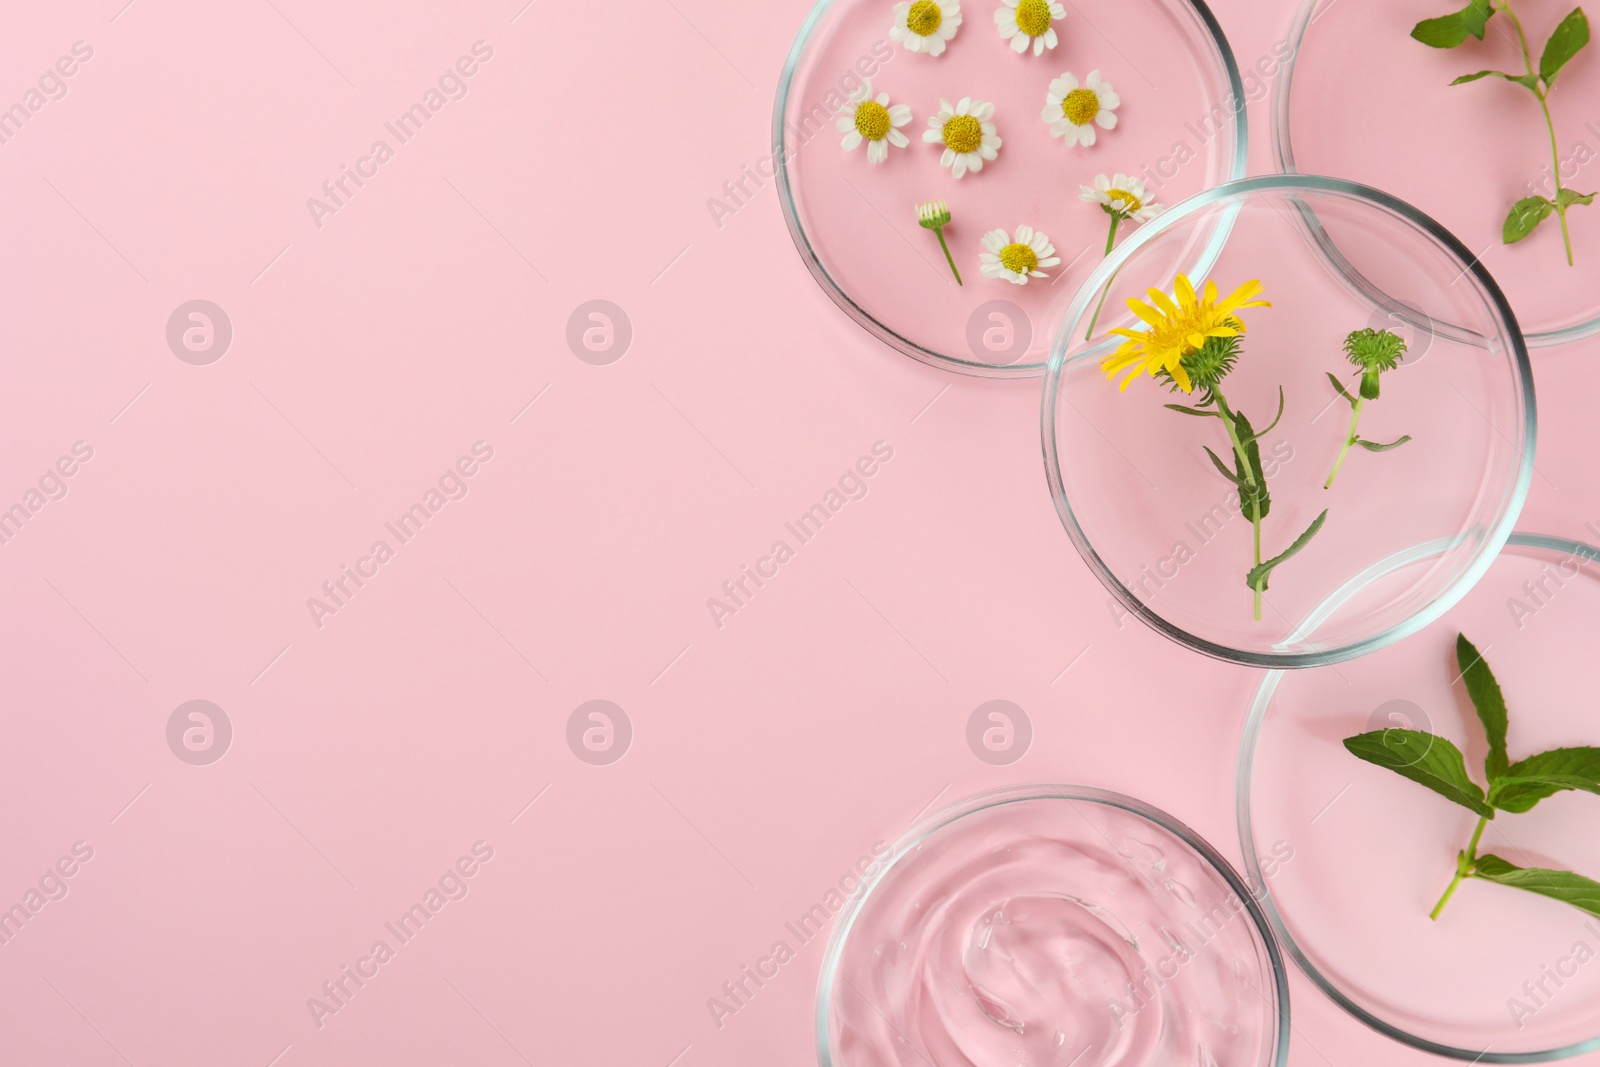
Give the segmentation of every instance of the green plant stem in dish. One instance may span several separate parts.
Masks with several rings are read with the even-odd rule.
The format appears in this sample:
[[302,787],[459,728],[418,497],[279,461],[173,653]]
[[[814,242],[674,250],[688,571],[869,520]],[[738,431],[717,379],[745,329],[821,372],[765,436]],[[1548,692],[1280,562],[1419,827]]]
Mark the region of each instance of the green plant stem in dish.
[[1525,71],[1522,75],[1488,69],[1461,76],[1450,84],[1458,85],[1493,77],[1521,86],[1534,95],[1540,106],[1550,146],[1555,197],[1534,195],[1518,199],[1512,206],[1502,226],[1502,241],[1508,245],[1528,237],[1551,213],[1558,217],[1568,266],[1575,264],[1567,213],[1572,206],[1593,204],[1596,193],[1580,193],[1563,185],[1557,134],[1548,102],[1559,71],[1590,42],[1590,27],[1581,7],[1573,9],[1552,32],[1535,63],[1523,23],[1508,0],[1470,0],[1465,9],[1417,23],[1411,37],[1434,48],[1455,48],[1470,36],[1483,41],[1488,22],[1497,13],[1503,13],[1513,25]]
[[1380,394],[1380,375],[1397,367],[1407,348],[1406,342],[1389,330],[1367,328],[1349,332],[1342,345],[1350,363],[1356,367],[1361,379],[1355,395],[1346,389],[1336,376],[1329,372],[1328,378],[1337,394],[1351,405],[1352,410],[1343,445],[1324,485],[1325,489],[1331,488],[1352,446],[1359,445],[1368,451],[1383,452],[1398,448],[1412,439],[1408,434],[1386,444],[1361,438],[1356,434],[1361,414],[1366,401],[1377,399]]
[[1580,746],[1552,749],[1511,763],[1506,748],[1509,716],[1503,693],[1484,659],[1464,635],[1458,634],[1455,648],[1459,675],[1484,731],[1488,749],[1484,764],[1487,788],[1481,787],[1468,773],[1462,751],[1450,740],[1424,731],[1400,728],[1371,731],[1344,739],[1344,746],[1356,757],[1389,770],[1426,787],[1479,816],[1468,846],[1457,854],[1454,875],[1429,915],[1436,922],[1462,883],[1469,879],[1485,880],[1562,901],[1589,914],[1600,917],[1600,883],[1570,871],[1517,866],[1494,854],[1478,852],[1486,826],[1500,812],[1523,813],[1553,794],[1569,790],[1600,794],[1600,747]]
[[[1084,337],[1086,341],[1092,338],[1099,316],[1103,308],[1111,287],[1115,281],[1116,275],[1114,272],[1101,292]],[[1114,247],[1115,237],[1121,216],[1112,212],[1106,247],[1104,255],[1109,256]]]

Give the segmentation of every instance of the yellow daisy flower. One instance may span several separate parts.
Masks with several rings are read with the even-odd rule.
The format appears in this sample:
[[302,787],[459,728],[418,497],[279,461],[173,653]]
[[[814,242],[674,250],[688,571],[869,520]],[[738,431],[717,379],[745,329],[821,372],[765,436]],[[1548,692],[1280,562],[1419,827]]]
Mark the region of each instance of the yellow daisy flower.
[[1246,332],[1245,324],[1235,313],[1246,308],[1271,306],[1268,301],[1254,299],[1264,288],[1259,280],[1248,281],[1219,303],[1217,285],[1208,279],[1202,293],[1197,295],[1189,279],[1181,273],[1175,278],[1173,298],[1157,289],[1148,290],[1150,304],[1131,297],[1126,305],[1148,326],[1141,330],[1114,328],[1107,333],[1125,338],[1119,348],[1100,365],[1110,379],[1126,369],[1120,388],[1125,390],[1133,379],[1143,373],[1153,376],[1164,369],[1185,393],[1193,392],[1193,383],[1182,363],[1183,357],[1202,348],[1208,338],[1238,337]]

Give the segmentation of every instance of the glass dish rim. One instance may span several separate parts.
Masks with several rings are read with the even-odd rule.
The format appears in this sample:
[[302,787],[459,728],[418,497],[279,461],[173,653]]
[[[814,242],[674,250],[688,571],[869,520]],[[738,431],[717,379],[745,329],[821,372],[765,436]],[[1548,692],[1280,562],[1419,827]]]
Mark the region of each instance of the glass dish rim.
[[[1144,225],[1105,259],[1080,289],[1068,309],[1047,362],[1041,405],[1041,441],[1046,479],[1057,514],[1077,550],[1094,575],[1131,615],[1180,645],[1222,661],[1263,668],[1307,668],[1341,662],[1387,647],[1433,622],[1462,598],[1486,571],[1514,529],[1531,485],[1538,418],[1531,361],[1515,315],[1494,279],[1459,239],[1426,214],[1389,193],[1348,180],[1316,175],[1276,174],[1250,177],[1216,186],[1184,201]],[[1199,637],[1166,620],[1138,599],[1111,573],[1080,528],[1065,492],[1054,431],[1057,390],[1066,363],[1065,356],[1089,301],[1136,252],[1185,218],[1230,198],[1265,191],[1301,191],[1345,195],[1393,212],[1419,228],[1451,252],[1480,285],[1506,331],[1512,363],[1522,399],[1523,431],[1518,469],[1503,516],[1493,530],[1486,530],[1479,558],[1426,608],[1381,632],[1356,641],[1316,651],[1281,653],[1241,650]],[[1073,356],[1072,364],[1095,359],[1112,346],[1105,340]],[[1228,234],[1241,204],[1229,209],[1219,232]],[[1309,205],[1301,204],[1299,214],[1315,216]],[[1360,581],[1371,568],[1350,581]]]
[[[1512,1064],[1535,1063],[1568,1058],[1600,1050],[1600,1035],[1553,1049],[1527,1052],[1497,1053],[1445,1045],[1412,1034],[1376,1016],[1356,1004],[1312,964],[1283,921],[1253,850],[1255,838],[1250,808],[1254,756],[1265,712],[1285,672],[1280,669],[1264,673],[1251,704],[1239,746],[1235,794],[1237,832],[1246,870],[1253,883],[1264,888],[1261,900],[1276,939],[1306,977],[1329,999],[1366,1026],[1401,1044],[1440,1056],[1476,1063]],[[1534,548],[1600,562],[1600,547],[1561,537],[1516,531],[1506,540],[1506,547]],[[1440,539],[1393,555],[1379,565],[1389,564],[1391,571],[1447,547],[1450,539]]]
[[[1293,151],[1290,108],[1293,80],[1304,39],[1317,10],[1326,0],[1302,0],[1286,37],[1292,45],[1288,55],[1280,64],[1281,75],[1274,86],[1272,113],[1269,124],[1274,161],[1282,174],[1299,174]],[[1531,348],[1555,347],[1600,333],[1600,311],[1590,318],[1556,330],[1529,332],[1524,335],[1526,345]],[[1336,257],[1331,242],[1323,235],[1312,235],[1326,250]]]
[[[853,2],[849,0],[817,0],[803,21],[788,52],[779,80],[772,120],[773,163],[778,197],[787,227],[797,251],[816,283],[847,316],[885,345],[926,365],[975,377],[994,379],[1025,379],[1044,375],[1047,362],[996,365],[944,355],[904,337],[882,324],[840,287],[821,263],[801,225],[792,194],[787,159],[787,139],[784,120],[799,63],[823,15],[836,4]],[[1210,42],[1222,64],[1232,102],[1232,116],[1236,135],[1229,180],[1237,180],[1247,174],[1249,143],[1246,94],[1234,54],[1218,20],[1204,0],[1174,0],[1191,8],[1208,31]]]
[[913,847],[949,824],[990,808],[1032,800],[1084,801],[1126,811],[1159,827],[1195,851],[1241,900],[1264,949],[1272,974],[1276,1030],[1271,1067],[1286,1067],[1292,1033],[1288,971],[1279,946],[1257,898],[1232,864],[1200,834],[1162,809],[1126,794],[1094,786],[1039,783],[1006,786],[982,791],[954,801],[917,822],[893,841],[888,859],[879,870],[859,882],[836,917],[819,972],[814,1013],[815,1036],[820,1067],[836,1067],[830,1042],[831,992],[852,927],[871,894]]

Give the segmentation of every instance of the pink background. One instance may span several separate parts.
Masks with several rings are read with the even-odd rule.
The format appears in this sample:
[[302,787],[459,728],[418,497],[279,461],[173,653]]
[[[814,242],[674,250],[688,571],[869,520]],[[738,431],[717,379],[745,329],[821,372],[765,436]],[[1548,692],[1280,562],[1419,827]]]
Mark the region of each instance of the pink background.
[[[0,948],[0,1063],[77,1065],[630,1063],[653,1067],[814,1063],[811,1016],[819,937],[719,1026],[706,1006],[870,849],[934,804],[1013,781],[1080,781],[1128,791],[1174,812],[1233,855],[1233,752],[1256,674],[1195,658],[1113,615],[1057,523],[1040,475],[1037,385],[952,378],[888,351],[848,321],[810,279],[791,244],[770,182],[717,226],[706,202],[767,152],[775,79],[807,4],[640,0],[600,7],[551,0],[330,7],[298,0],[96,2],[8,9],[0,36],[0,103],[10,104],[83,40],[93,53],[0,149],[6,389],[0,395],[0,508],[53,493],[0,548],[6,743],[0,747],[0,906],[46,882],[65,888]],[[1578,537],[1600,516],[1586,390],[1600,341],[1537,353],[1542,447],[1523,527]],[[452,900],[319,1028],[306,1003],[370,946],[478,841],[494,851]],[[398,117],[481,39],[493,56],[319,228],[305,205]],[[893,457],[734,614],[715,623],[706,604],[879,442]],[[1294,974],[1294,1063],[1425,1063],[1350,1021]],[[1010,767],[980,762],[964,740],[972,709],[995,697],[1017,702],[1033,722],[1032,748]],[[224,758],[202,767],[179,760],[166,740],[173,709],[195,698],[216,702],[234,731]],[[632,324],[631,346],[609,366],[580,361],[567,344],[568,317],[593,298],[616,302]],[[624,708],[634,735],[619,762],[591,766],[567,746],[568,716],[592,698]],[[214,300],[234,329],[226,355],[204,367],[176,359],[164,333],[176,307]],[[1291,18],[1286,5],[1219,0],[1241,67],[1269,61]],[[417,535],[403,545],[385,529],[481,440],[492,453]],[[381,538],[395,553],[319,627],[306,603]],[[1251,103],[1255,170],[1267,170],[1265,102]],[[93,854],[61,882],[44,874],[80,840]],[[994,32],[984,4],[962,32]]]

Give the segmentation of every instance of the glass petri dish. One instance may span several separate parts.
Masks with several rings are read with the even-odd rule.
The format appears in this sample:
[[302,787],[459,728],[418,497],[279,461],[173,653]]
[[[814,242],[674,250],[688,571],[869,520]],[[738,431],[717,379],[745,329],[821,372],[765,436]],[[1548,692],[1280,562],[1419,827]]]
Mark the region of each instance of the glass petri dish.
[[968,798],[921,822],[872,863],[838,915],[821,970],[815,1029],[822,1067],[968,1067],[975,1063],[1025,1063],[1033,1067],[1099,1067],[1174,1064],[1280,1067],[1288,1061],[1289,1003],[1283,963],[1255,900],[1225,859],[1181,822],[1137,800],[1095,788],[1045,785],[1005,789]]
[[[1108,590],[1106,608],[1118,624],[1135,617],[1188,648],[1228,661],[1263,667],[1307,667],[1354,658],[1418,630],[1457,601],[1483,572],[1516,522],[1531,478],[1536,419],[1531,371],[1517,323],[1493,279],[1459,242],[1427,217],[1387,194],[1336,179],[1281,174],[1229,183],[1185,202],[1141,229],[1096,271],[1067,311],[1048,365],[1042,404],[1042,441],[1048,483],[1059,515],[1075,547]],[[1249,310],[1243,355],[1226,381],[1227,400],[1263,431],[1259,446],[1272,502],[1261,525],[1261,559],[1281,554],[1326,510],[1326,522],[1298,554],[1271,572],[1258,621],[1246,574],[1255,564],[1254,531],[1234,485],[1213,467],[1205,447],[1231,460],[1233,452],[1221,421],[1165,411],[1163,404],[1196,400],[1143,377],[1121,392],[1100,367],[1121,341],[1104,331],[1141,325],[1124,302],[1155,287],[1171,293],[1175,273],[1203,247],[1217,248],[1209,275],[1224,293],[1259,278],[1273,307]],[[1408,351],[1363,411],[1357,434],[1380,444],[1409,435],[1404,446],[1379,454],[1351,448],[1331,488],[1324,487],[1346,440],[1352,408],[1330,385],[1329,373],[1357,389],[1341,345],[1350,330],[1387,329],[1404,339]],[[1452,544],[1428,570],[1369,585],[1363,594],[1329,607],[1331,594],[1398,550],[1440,537]],[[1336,268],[1313,232],[1336,238],[1343,260]],[[1092,342],[1086,324],[1109,283]],[[1282,387],[1283,417],[1268,433]]]
[[[1253,842],[1286,841],[1294,856],[1266,881],[1258,865],[1246,859],[1252,886],[1267,886],[1263,903],[1284,949],[1329,997],[1366,1025],[1415,1048],[1476,1063],[1535,1062],[1600,1051],[1600,920],[1559,901],[1471,878],[1456,890],[1436,923],[1428,918],[1477,822],[1469,811],[1400,776],[1355,759],[1340,743],[1345,736],[1393,726],[1424,730],[1455,742],[1480,785],[1487,742],[1456,673],[1455,636],[1464,632],[1490,666],[1509,706],[1508,752],[1513,761],[1552,747],[1600,744],[1600,730],[1583,669],[1593,658],[1594,620],[1600,613],[1600,549],[1566,539],[1515,533],[1472,594],[1421,633],[1350,665],[1298,672],[1267,672],[1251,709],[1239,756],[1237,819],[1246,858]],[[1479,846],[1522,867],[1556,867],[1600,878],[1599,798],[1565,792],[1522,814],[1498,813]],[[1442,549],[1436,544],[1397,554],[1372,576],[1427,568]]]
[[[892,348],[930,365],[984,377],[1038,377],[1049,350],[1049,330],[1104,253],[1109,218],[1078,195],[1100,173],[1138,176],[1160,204],[1170,204],[1246,172],[1246,91],[1219,25],[1201,0],[1072,0],[1058,25],[1059,45],[1039,56],[1013,54],[991,17],[1000,0],[966,4],[960,29],[940,57],[910,53],[890,40],[893,0],[821,0],[809,14],[788,56],[774,109],[772,165],[788,226],[801,256],[822,288],[850,317]],[[1116,129],[1100,131],[1095,146],[1070,148],[1051,134],[1040,116],[1051,80],[1069,70],[1081,80],[1097,69],[1121,97]],[[995,103],[999,158],[958,180],[939,164],[940,149],[921,139],[942,98],[956,104],[964,95]],[[834,124],[847,95],[863,78],[913,111],[908,147],[891,149],[887,163],[869,165],[863,147],[844,152]],[[1029,225],[1049,236],[1062,262],[1025,286],[981,277],[978,259],[984,232]],[[944,232],[964,284],[956,285],[935,235],[917,225],[918,204],[947,199],[953,220]]]
[[[1522,60],[1504,16],[1495,16],[1483,42],[1470,40],[1456,49],[1431,49],[1408,36],[1417,20],[1447,13],[1452,5],[1393,5],[1374,0],[1303,0],[1295,17],[1274,96],[1273,145],[1280,170],[1331,175],[1385,189],[1431,215],[1459,237],[1501,283],[1532,348],[1555,345],[1600,332],[1600,289],[1593,281],[1600,258],[1600,208],[1575,208],[1570,215],[1576,266],[1567,266],[1558,223],[1552,217],[1521,243],[1504,245],[1500,229],[1513,202],[1527,195],[1552,195],[1553,156],[1537,101],[1526,90],[1497,79],[1451,87],[1455,77],[1487,68],[1522,70]],[[1600,144],[1600,122],[1592,105],[1600,96],[1600,60],[1589,48],[1563,70],[1549,102],[1559,138],[1563,182],[1593,192]],[[1571,6],[1531,5],[1521,13],[1535,51]]]

